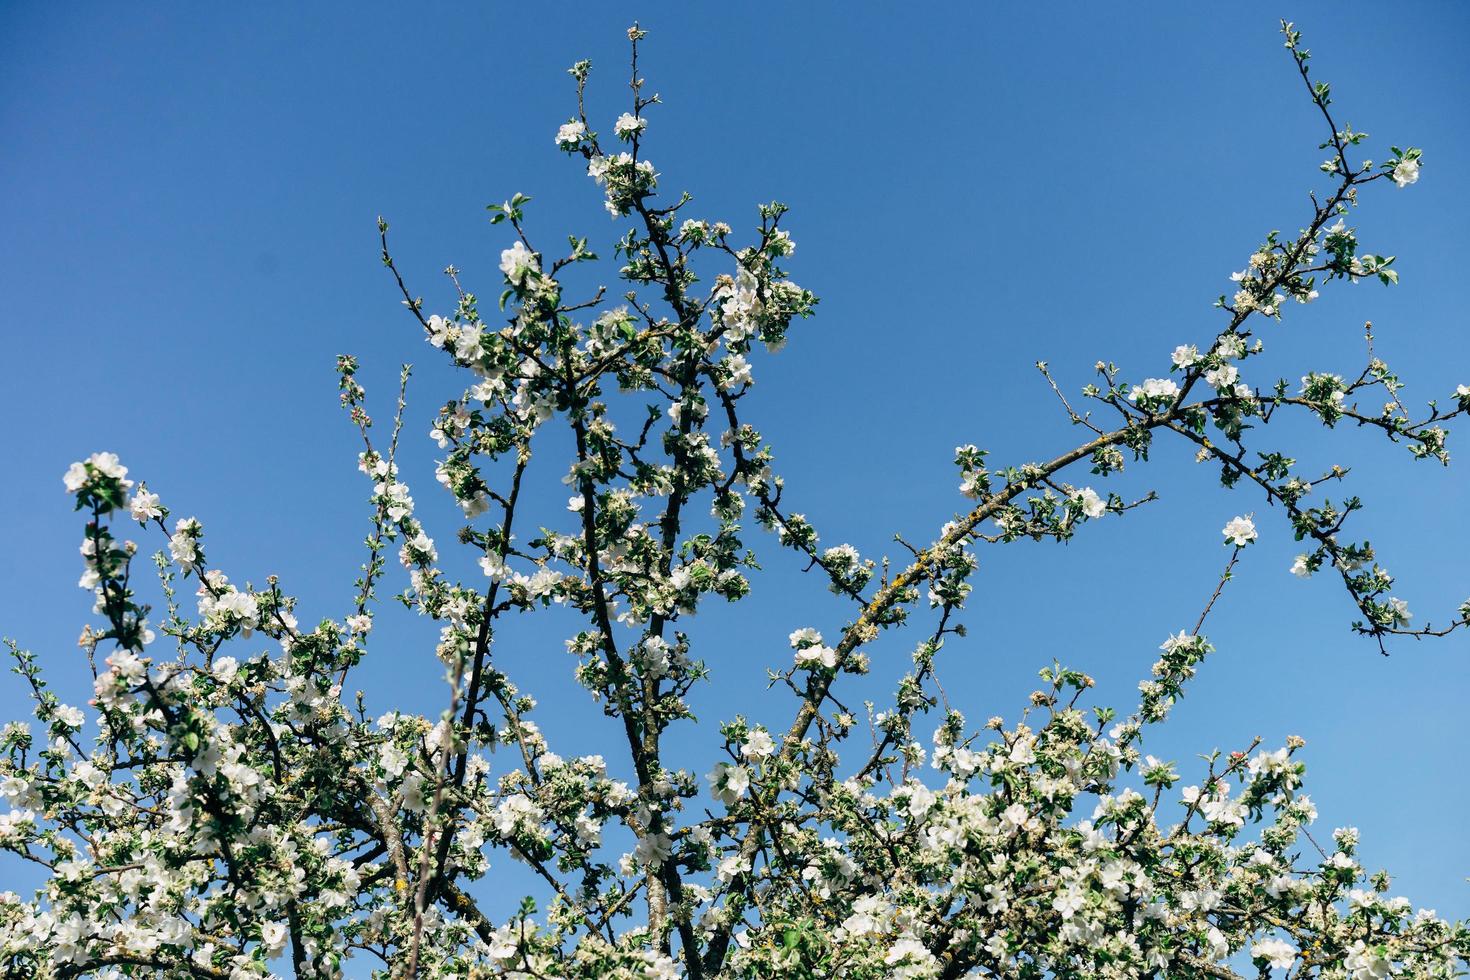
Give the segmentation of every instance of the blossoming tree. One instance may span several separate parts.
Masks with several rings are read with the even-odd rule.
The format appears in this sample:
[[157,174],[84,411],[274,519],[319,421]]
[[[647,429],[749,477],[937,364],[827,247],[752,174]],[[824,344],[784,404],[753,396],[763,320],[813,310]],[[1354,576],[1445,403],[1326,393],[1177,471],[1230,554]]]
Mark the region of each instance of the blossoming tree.
[[[1109,362],[1072,398],[1037,364],[1081,439],[1054,459],[994,466],[975,445],[954,454],[966,509],[892,564],[821,543],[816,527],[789,508],[771,449],[741,416],[760,349],[775,352],[817,299],[789,279],[785,205],[762,205],[753,237],[693,213],[689,195],[666,199],[646,150],[651,98],[639,78],[634,27],[630,109],[599,137],[581,102],[590,64],[574,65],[578,113],[555,132],[556,147],[585,166],[623,230],[614,247],[625,295],[571,295],[561,277],[598,256],[578,237],[558,256],[537,246],[523,196],[490,208],[506,238],[498,303],[486,307],[451,268],[451,301],[435,313],[399,277],[381,221],[382,258],[428,342],[464,371],[467,386],[436,415],[437,480],[464,511],[456,542],[476,555],[484,577],[462,582],[447,571],[396,459],[404,395],[386,435],[371,421],[353,357],[339,359],[341,398],[360,437],[374,518],[353,606],[310,627],[281,582],[237,583],[208,562],[202,522],[180,514],[106,451],[70,467],[64,484],[86,519],[83,584],[97,600],[82,642],[96,682],[91,714],[57,700],[28,652],[10,647],[35,700],[35,724],[12,722],[0,734],[0,847],[40,867],[46,881],[34,898],[0,894],[0,970],[7,976],[295,976],[734,977],[1451,977],[1468,966],[1470,927],[1421,912],[1358,864],[1356,831],[1315,834],[1296,739],[1217,752],[1184,773],[1142,750],[1212,651],[1204,624],[1258,526],[1243,515],[1222,528],[1224,570],[1196,621],[1176,625],[1124,712],[1092,704],[1091,678],[1056,664],[1017,716],[972,723],[943,694],[934,673],[948,638],[961,634],[979,549],[1024,538],[1064,540],[1135,505],[1101,488],[1106,478],[1173,442],[1220,466],[1221,481],[1265,494],[1304,548],[1291,572],[1339,581],[1358,616],[1353,628],[1377,641],[1442,635],[1467,624],[1470,603],[1436,625],[1415,626],[1373,549],[1348,531],[1358,500],[1332,495],[1345,472],[1300,473],[1288,450],[1266,443],[1278,416],[1302,413],[1404,444],[1415,458],[1447,462],[1445,422],[1470,411],[1470,387],[1414,416],[1390,367],[1372,355],[1353,378],[1295,366],[1301,384],[1266,379],[1260,330],[1336,281],[1396,281],[1393,259],[1363,250],[1349,221],[1362,193],[1419,179],[1420,151],[1394,148],[1382,163],[1357,160],[1365,134],[1338,125],[1294,27],[1282,25],[1289,56],[1325,126],[1323,181],[1296,234],[1269,234],[1217,302],[1219,322],[1139,377]],[[713,768],[696,773],[669,765],[668,740],[695,741],[689,691],[737,664],[705,661],[687,626],[705,602],[746,596],[758,540],[787,551],[852,609],[846,623],[793,623],[787,665],[771,682],[791,702],[789,723],[770,730],[737,716],[702,734]],[[580,624],[566,640],[578,681],[621,732],[614,759],[557,755],[496,643],[502,623],[557,606]],[[432,719],[349,698],[351,673],[368,653],[394,553],[405,574],[399,600],[438,623],[448,708]],[[868,652],[881,635],[909,633],[914,651],[889,704],[860,718],[842,701],[844,678],[879,669]],[[541,886],[513,915],[484,909],[474,897],[494,852],[526,864]],[[535,466],[562,478],[571,496],[559,527],[525,527],[522,481]],[[136,556],[155,547],[153,585]]]

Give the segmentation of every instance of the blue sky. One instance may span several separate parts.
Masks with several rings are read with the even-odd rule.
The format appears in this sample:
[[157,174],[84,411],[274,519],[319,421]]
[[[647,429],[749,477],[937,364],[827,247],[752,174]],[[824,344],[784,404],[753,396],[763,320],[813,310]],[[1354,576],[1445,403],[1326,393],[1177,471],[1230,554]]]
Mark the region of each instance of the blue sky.
[[[1470,343],[1462,305],[1470,7],[1411,2],[1358,16],[1324,5],[1050,5],[931,4],[920,15],[877,4],[397,5],[3,5],[0,17],[0,289],[6,372],[0,500],[10,557],[0,565],[0,632],[40,652],[62,694],[86,696],[76,637],[88,614],[76,548],[82,530],[59,479],[70,461],[110,448],[175,509],[204,521],[211,560],[240,581],[278,574],[312,619],[345,614],[368,514],[354,435],[336,404],[334,355],[353,351],[384,417],[399,362],[415,361],[404,469],[444,543],[454,527],[433,486],[428,419],[458,384],[422,343],[376,258],[375,216],[390,218],[399,265],[433,310],[450,311],[445,264],[491,295],[505,231],[487,225],[484,204],[526,192],[538,241],[585,233],[606,254],[617,234],[593,186],[551,144],[575,104],[566,65],[592,58],[591,109],[604,130],[627,105],[624,29],[635,14],[650,31],[642,69],[662,96],[646,145],[667,190],[690,189],[699,215],[750,228],[756,201],[785,200],[798,251],[788,268],[823,301],[780,356],[760,360],[749,415],[773,445],[793,503],[824,535],[881,556],[896,532],[923,541],[964,504],[950,459],[955,444],[976,442],[1001,466],[1050,457],[1079,441],[1031,366],[1040,358],[1075,392],[1098,359],[1114,359],[1132,379],[1162,375],[1175,344],[1208,341],[1221,321],[1209,304],[1267,230],[1302,224],[1323,134],[1277,35],[1279,14],[1298,20],[1343,120],[1372,134],[1367,155],[1382,160],[1390,143],[1425,147],[1423,179],[1412,189],[1374,186],[1356,220],[1369,250],[1399,256],[1400,288],[1336,285],[1262,334],[1269,346],[1249,380],[1361,368],[1364,319],[1418,404],[1470,381]],[[1091,526],[1066,548],[1025,543],[983,551],[966,641],[949,649],[945,685],[972,719],[1016,712],[1053,656],[1098,677],[1100,701],[1128,708],[1163,636],[1192,624],[1226,557],[1218,529],[1235,514],[1254,511],[1261,530],[1207,630],[1219,650],[1149,751],[1190,764],[1194,754],[1299,733],[1322,829],[1357,824],[1367,865],[1396,873],[1395,891],[1449,915],[1470,915],[1463,765],[1470,658],[1466,639],[1398,644],[1388,659],[1346,629],[1354,610],[1333,582],[1289,577],[1293,544],[1283,519],[1246,491],[1225,492],[1184,446],[1160,442],[1154,462],[1111,484],[1124,493],[1160,488],[1160,503]],[[1310,469],[1341,462],[1368,508],[1359,521],[1419,617],[1443,620],[1468,593],[1466,470],[1421,463],[1358,432],[1285,427],[1261,445],[1293,451]],[[836,633],[846,611],[755,532],[771,572],[748,603],[701,616],[694,635],[720,682],[699,694],[702,719],[747,715],[783,724],[791,705],[764,689],[764,667],[787,662],[786,633],[807,624]],[[554,632],[529,624],[509,638],[508,670],[543,700],[539,718],[559,752],[597,751],[605,741]],[[401,613],[358,676],[375,712],[397,705],[437,713],[445,695],[422,625]],[[0,677],[0,718],[25,713],[19,679]],[[886,645],[877,673],[896,677],[912,636]],[[701,774],[713,756],[712,739],[685,747]]]

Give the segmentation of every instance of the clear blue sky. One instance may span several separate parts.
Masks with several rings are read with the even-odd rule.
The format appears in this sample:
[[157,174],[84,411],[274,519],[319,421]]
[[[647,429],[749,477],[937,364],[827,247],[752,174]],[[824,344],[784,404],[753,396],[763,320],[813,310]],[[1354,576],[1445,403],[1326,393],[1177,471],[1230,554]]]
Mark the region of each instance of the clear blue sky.
[[[823,303],[781,356],[761,361],[749,413],[775,447],[791,500],[835,543],[882,554],[895,530],[922,541],[963,504],[949,458],[956,443],[977,442],[1005,465],[1053,455],[1076,441],[1031,365],[1043,357],[1072,391],[1104,357],[1135,378],[1162,374],[1175,344],[1208,341],[1221,319],[1208,305],[1266,231],[1301,224],[1322,134],[1276,33],[1278,11],[1299,22],[1344,120],[1370,132],[1374,159],[1391,143],[1425,147],[1423,180],[1408,191],[1375,186],[1357,220],[1370,250],[1400,256],[1401,288],[1337,286],[1263,333],[1270,348],[1250,380],[1359,368],[1364,318],[1418,403],[1470,381],[1464,301],[1470,6],[1409,2],[1359,14],[1339,5],[1047,4],[932,4],[908,15],[889,4],[306,5],[0,5],[0,282],[5,372],[0,495],[8,557],[0,566],[0,631],[41,652],[61,693],[83,699],[85,667],[74,644],[90,603],[76,583],[81,525],[60,485],[67,464],[97,449],[113,449],[176,510],[204,520],[210,558],[239,581],[275,574],[304,601],[303,621],[344,614],[368,516],[354,435],[336,405],[334,355],[354,351],[383,416],[399,361],[416,361],[405,470],[443,543],[453,530],[433,482],[427,420],[456,384],[429,355],[376,258],[375,216],[393,221],[396,253],[414,289],[447,313],[450,298],[437,272],[452,261],[487,295],[506,234],[486,223],[485,203],[532,194],[531,229],[545,243],[578,231],[608,254],[616,232],[592,187],[551,143],[573,105],[567,64],[593,58],[592,108],[605,130],[626,105],[624,29],[635,14],[649,30],[644,74],[667,103],[653,111],[648,151],[669,190],[690,189],[701,215],[749,228],[757,200],[784,199],[799,249],[789,268]],[[1447,915],[1470,916],[1465,760],[1470,643],[1398,644],[1390,659],[1346,629],[1354,610],[1327,576],[1303,584],[1286,573],[1294,549],[1284,521],[1251,494],[1224,492],[1183,446],[1160,442],[1155,461],[1112,486],[1162,489],[1161,503],[1090,527],[1067,548],[1022,544],[984,551],[965,643],[950,648],[944,680],[972,719],[1018,711],[1039,667],[1055,657],[1098,676],[1101,700],[1128,708],[1163,636],[1191,625],[1226,555],[1218,529],[1235,514],[1254,510],[1262,530],[1208,630],[1219,650],[1151,750],[1190,771],[1194,753],[1301,734],[1322,826],[1359,825],[1367,864],[1397,873],[1396,890]],[[1467,460],[1447,471],[1350,431],[1299,430],[1264,442],[1320,464],[1344,463],[1369,508],[1360,521],[1418,615],[1443,619],[1470,592]],[[700,693],[703,718],[787,719],[790,705],[763,690],[764,666],[787,662],[786,633],[802,624],[837,630],[845,610],[764,541],[771,573],[748,603],[712,612],[695,634],[720,683]],[[544,702],[539,718],[562,753],[598,750],[606,730],[577,721],[587,707],[556,634],[526,628],[504,665]],[[359,675],[375,712],[398,704],[437,713],[444,691],[421,624],[401,613]],[[0,677],[0,719],[25,712],[19,679]],[[877,659],[885,678],[899,670],[907,636]],[[687,763],[705,769],[715,741],[690,743]]]

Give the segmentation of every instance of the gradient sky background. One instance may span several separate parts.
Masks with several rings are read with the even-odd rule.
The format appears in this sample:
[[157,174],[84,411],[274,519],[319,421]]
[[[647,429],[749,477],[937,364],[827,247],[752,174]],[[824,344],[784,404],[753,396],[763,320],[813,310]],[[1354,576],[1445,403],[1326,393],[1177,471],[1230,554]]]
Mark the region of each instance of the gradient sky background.
[[[774,446],[789,498],[834,543],[885,554],[896,531],[923,542],[964,503],[950,459],[955,444],[977,442],[1002,466],[1050,457],[1079,441],[1031,365],[1043,357],[1072,392],[1105,357],[1135,380],[1165,374],[1175,344],[1208,342],[1223,318],[1209,306],[1266,231],[1303,224],[1323,132],[1278,37],[1278,13],[1297,19],[1342,120],[1373,134],[1364,154],[1382,160],[1390,143],[1425,147],[1423,180],[1407,191],[1375,184],[1356,217],[1366,249],[1399,256],[1400,288],[1336,285],[1263,332],[1269,355],[1250,363],[1249,381],[1360,369],[1365,318],[1416,405],[1470,381],[1470,339],[1463,310],[1470,6],[1411,2],[1358,16],[1332,5],[1055,4],[932,4],[917,15],[879,4],[397,5],[9,4],[0,5],[0,281],[5,364],[1,504],[9,557],[0,565],[0,632],[40,652],[60,693],[77,701],[90,689],[74,641],[88,615],[76,549],[82,526],[60,484],[67,463],[110,448],[176,512],[204,520],[210,560],[241,582],[274,573],[303,600],[302,621],[345,614],[369,514],[355,435],[335,403],[334,355],[357,353],[378,415],[387,416],[398,362],[415,361],[404,470],[444,551],[455,527],[433,480],[428,418],[460,385],[423,344],[377,260],[374,217],[388,216],[401,269],[432,310],[450,312],[452,295],[437,272],[452,261],[483,295],[498,292],[495,263],[509,236],[487,224],[484,205],[524,191],[539,242],[587,233],[606,255],[617,233],[594,188],[551,142],[575,104],[567,64],[592,58],[591,110],[605,132],[627,103],[624,29],[636,14],[648,29],[643,74],[667,104],[654,108],[647,146],[668,191],[691,190],[694,213],[750,229],[757,200],[784,199],[798,251],[788,268],[823,301],[778,358],[761,357],[747,413]],[[1284,520],[1249,491],[1225,492],[1185,446],[1160,440],[1153,463],[1107,485],[1135,495],[1157,485],[1160,503],[1090,526],[1067,548],[1026,543],[983,550],[966,640],[948,649],[945,685],[972,720],[1016,712],[1053,656],[1100,679],[1098,700],[1128,709],[1164,635],[1192,625],[1227,556],[1218,528],[1252,510],[1262,530],[1207,628],[1218,649],[1172,719],[1146,746],[1195,778],[1194,754],[1299,733],[1321,829],[1357,824],[1367,865],[1396,873],[1395,891],[1449,915],[1470,916],[1465,748],[1470,642],[1398,643],[1389,659],[1347,629],[1355,611],[1335,581],[1288,576],[1294,546]],[[1351,488],[1370,505],[1359,521],[1419,618],[1444,620],[1467,594],[1468,478],[1350,430],[1284,426],[1260,448],[1286,448],[1307,463],[1353,465]],[[784,726],[792,705],[764,689],[764,667],[789,662],[786,633],[805,624],[836,633],[847,612],[755,530],[770,571],[749,602],[701,616],[694,635],[720,682],[698,694],[705,721],[746,713]],[[562,754],[612,749],[554,633],[529,626],[507,638],[504,666],[543,702],[538,718]],[[381,618],[376,650],[357,675],[375,713],[397,705],[437,714],[446,698],[424,625],[402,611]],[[882,646],[876,670],[889,689],[915,636]],[[19,678],[0,675],[0,719],[28,713]],[[714,738],[686,740],[684,763],[706,771]]]

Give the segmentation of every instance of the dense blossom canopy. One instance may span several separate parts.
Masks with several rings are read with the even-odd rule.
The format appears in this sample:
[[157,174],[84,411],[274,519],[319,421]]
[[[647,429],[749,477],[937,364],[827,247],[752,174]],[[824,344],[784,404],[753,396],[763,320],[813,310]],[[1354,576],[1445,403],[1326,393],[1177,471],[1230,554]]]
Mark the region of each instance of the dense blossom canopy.
[[[1448,462],[1445,422],[1470,410],[1470,387],[1411,416],[1394,372],[1372,354],[1354,378],[1297,367],[1300,383],[1264,379],[1261,329],[1336,280],[1396,282],[1393,258],[1366,252],[1349,222],[1362,190],[1417,182],[1421,151],[1393,148],[1387,161],[1353,161],[1365,134],[1338,127],[1294,28],[1283,25],[1289,55],[1327,129],[1325,179],[1299,232],[1267,235],[1218,301],[1219,325],[1131,376],[1104,362],[1076,408],[1042,363],[1038,367],[1085,441],[1054,459],[993,468],[984,450],[961,445],[954,455],[965,509],[901,561],[879,563],[845,544],[829,545],[787,504],[772,451],[740,414],[756,367],[817,304],[785,271],[796,249],[779,202],[761,206],[753,238],[658,195],[664,177],[644,153],[651,129],[633,28],[632,105],[601,138],[581,106],[590,64],[573,66],[579,112],[554,132],[555,147],[584,165],[622,231],[613,249],[625,295],[568,297],[561,276],[598,257],[577,237],[559,259],[533,245],[522,195],[489,209],[504,237],[499,303],[487,307],[448,270],[458,300],[434,313],[402,283],[380,220],[384,262],[429,343],[463,370],[467,386],[437,413],[430,435],[442,452],[434,477],[463,509],[463,526],[435,540],[397,463],[404,393],[386,440],[371,421],[353,357],[339,359],[341,399],[358,431],[374,520],[354,605],[307,625],[281,582],[239,583],[208,563],[205,525],[141,483],[108,451],[72,465],[63,482],[86,517],[81,584],[96,600],[81,642],[96,681],[90,712],[57,700],[28,651],[11,650],[35,697],[35,719],[0,731],[0,846],[46,871],[37,895],[0,894],[0,969],[6,976],[335,977],[373,967],[393,976],[628,977],[1454,977],[1468,965],[1470,928],[1418,909],[1359,864],[1356,830],[1316,831],[1295,737],[1216,752],[1183,770],[1143,749],[1214,649],[1201,631],[1236,564],[1260,536],[1293,533],[1304,549],[1288,571],[1339,579],[1367,636],[1441,635],[1466,623],[1470,604],[1439,626],[1418,625],[1371,547],[1347,534],[1357,498],[1331,496],[1344,471],[1302,474],[1288,453],[1260,445],[1280,412],[1385,435],[1419,459]],[[1140,504],[1102,489],[1108,476],[1147,458],[1162,435],[1218,465],[1223,483],[1255,488],[1287,522],[1244,513],[1221,528],[1223,571],[1196,622],[1175,624],[1124,712],[1092,704],[1092,678],[1054,663],[1016,717],[971,722],[939,687],[935,668],[948,638],[960,634],[981,548],[1023,538],[1065,540]],[[793,623],[785,669],[770,680],[792,702],[790,725],[773,731],[738,716],[707,732],[711,769],[696,773],[666,765],[665,740],[692,724],[688,692],[733,664],[704,662],[686,627],[703,603],[749,593],[757,537],[787,548],[852,609],[845,623]],[[624,735],[615,759],[557,755],[496,651],[498,624],[557,606],[581,623],[565,642],[577,679]],[[401,573],[401,602],[437,622],[449,707],[435,719],[349,697],[349,674],[369,651],[384,582]],[[912,660],[888,705],[860,714],[842,701],[842,678],[875,669],[868,650],[882,633],[914,633]],[[509,919],[490,918],[473,896],[492,859],[524,862],[545,886]],[[525,527],[522,482],[534,464],[560,477],[570,494],[558,526]],[[452,543],[471,550],[484,577],[460,581],[439,560]],[[154,549],[155,587],[138,566],[138,550]]]

